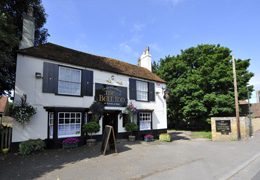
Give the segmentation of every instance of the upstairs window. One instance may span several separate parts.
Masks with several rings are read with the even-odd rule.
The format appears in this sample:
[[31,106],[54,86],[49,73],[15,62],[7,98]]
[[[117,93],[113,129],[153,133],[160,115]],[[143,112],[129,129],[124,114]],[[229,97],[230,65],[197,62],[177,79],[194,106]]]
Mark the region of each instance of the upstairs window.
[[59,68],[58,85],[58,94],[72,95],[76,95],[80,96],[81,94],[81,70],[65,67],[60,66]]
[[146,82],[140,81],[136,81],[136,92],[137,98],[136,100],[144,101],[148,101],[148,83]]

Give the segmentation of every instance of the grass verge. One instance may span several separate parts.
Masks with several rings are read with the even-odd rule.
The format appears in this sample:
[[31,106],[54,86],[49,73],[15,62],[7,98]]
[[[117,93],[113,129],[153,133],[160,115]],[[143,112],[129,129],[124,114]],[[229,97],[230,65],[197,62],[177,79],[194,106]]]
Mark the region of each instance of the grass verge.
[[191,134],[191,138],[195,138],[193,139],[197,138],[201,138],[212,139],[211,131],[193,131]]

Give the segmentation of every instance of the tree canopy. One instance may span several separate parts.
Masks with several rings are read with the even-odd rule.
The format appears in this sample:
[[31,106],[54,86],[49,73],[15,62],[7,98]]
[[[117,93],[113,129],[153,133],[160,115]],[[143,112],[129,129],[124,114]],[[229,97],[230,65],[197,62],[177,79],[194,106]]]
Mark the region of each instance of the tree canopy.
[[[154,65],[154,69],[157,74],[167,82],[167,86],[170,92],[168,103],[168,127],[175,128],[204,129],[209,128],[208,121],[210,117],[217,116],[229,116],[234,115],[235,110],[234,101],[234,90],[233,81],[232,62],[231,49],[217,45],[210,45],[204,44],[181,51],[180,55],[174,56],[168,56],[160,60],[159,64]],[[236,64],[238,88],[239,100],[247,99],[247,85],[253,74],[247,70],[250,64],[250,59],[243,60],[241,59],[236,59]],[[253,90],[252,86],[248,88],[250,95]]]
[[22,17],[24,13],[26,13],[29,6],[32,6],[34,10],[35,24],[35,45],[41,44],[47,42],[48,33],[47,29],[43,28],[43,26],[46,22],[46,16],[47,16],[43,7],[40,0],[2,0],[0,3],[0,95],[10,93],[10,90],[14,89],[15,80],[16,60],[16,52],[19,46],[19,42],[22,36],[22,31],[23,21]]

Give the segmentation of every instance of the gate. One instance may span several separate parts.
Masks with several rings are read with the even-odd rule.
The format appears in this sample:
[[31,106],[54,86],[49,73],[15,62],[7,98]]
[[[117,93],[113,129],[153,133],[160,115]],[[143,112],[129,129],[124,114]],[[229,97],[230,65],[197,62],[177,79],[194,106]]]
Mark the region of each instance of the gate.
[[10,149],[11,144],[12,132],[12,128],[10,127],[0,127],[0,152],[2,152],[2,150],[6,148]]

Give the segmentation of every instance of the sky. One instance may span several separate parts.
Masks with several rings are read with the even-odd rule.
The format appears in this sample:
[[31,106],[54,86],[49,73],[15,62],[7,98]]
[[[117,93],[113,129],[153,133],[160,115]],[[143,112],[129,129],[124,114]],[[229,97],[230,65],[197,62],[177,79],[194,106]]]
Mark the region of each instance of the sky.
[[[218,44],[230,48],[235,58],[246,59],[251,59],[249,71],[253,72],[255,76],[251,79],[250,84],[254,86],[255,90],[260,90],[260,0],[42,0],[43,5],[47,14],[47,21],[45,25],[50,35],[47,41],[81,51],[102,56],[114,58],[130,63],[135,64],[145,48],[149,46],[153,61],[158,61],[166,56],[180,54],[180,51],[200,44]],[[253,91],[251,102],[256,102],[256,95]]]

